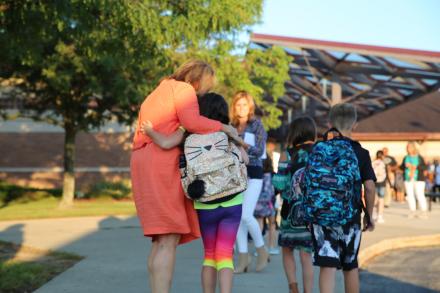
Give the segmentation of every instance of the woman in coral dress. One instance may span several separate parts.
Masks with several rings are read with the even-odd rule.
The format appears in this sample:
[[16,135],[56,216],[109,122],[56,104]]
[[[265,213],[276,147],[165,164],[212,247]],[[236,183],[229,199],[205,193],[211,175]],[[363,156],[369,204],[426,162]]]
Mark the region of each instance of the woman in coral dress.
[[167,150],[162,149],[153,143],[150,138],[142,133],[141,126],[143,122],[150,121],[155,130],[166,135],[179,135],[178,129],[184,130],[179,134],[183,136],[185,129],[190,132],[202,134],[219,131],[223,131],[228,134],[233,134],[234,130],[231,126],[200,116],[196,93],[201,94],[208,92],[214,83],[214,70],[207,64],[200,61],[190,61],[183,65],[171,76],[162,80],[158,87],[147,97],[141,106],[134,138],[131,160],[131,173],[133,193],[138,216],[145,236],[152,237],[153,242],[151,251],[148,261],[149,279],[152,292],[169,292],[171,284],[175,260],[176,245],[185,243],[200,237],[197,215],[193,207],[193,203],[185,197],[181,186],[178,162],[181,151],[178,147]]

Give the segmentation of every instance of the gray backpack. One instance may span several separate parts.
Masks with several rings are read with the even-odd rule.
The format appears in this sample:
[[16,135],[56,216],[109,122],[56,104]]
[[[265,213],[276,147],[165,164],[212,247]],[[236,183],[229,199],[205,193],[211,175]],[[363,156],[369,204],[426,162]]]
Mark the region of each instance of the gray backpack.
[[181,180],[185,194],[188,198],[201,202],[208,202],[244,191],[247,187],[247,170],[242,158],[241,153],[235,144],[229,141],[227,135],[221,131],[209,134],[201,135],[197,134],[193,134],[187,137],[184,146],[184,157],[181,158],[180,163]]

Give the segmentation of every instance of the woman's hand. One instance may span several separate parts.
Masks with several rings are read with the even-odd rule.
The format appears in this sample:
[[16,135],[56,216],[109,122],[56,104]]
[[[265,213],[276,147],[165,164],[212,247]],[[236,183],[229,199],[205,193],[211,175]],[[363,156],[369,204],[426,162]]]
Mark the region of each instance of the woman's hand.
[[249,145],[245,143],[243,139],[238,135],[238,133],[237,129],[230,125],[223,124],[222,131],[224,132],[233,140],[240,146],[244,148],[246,151],[249,147]]
[[238,136],[238,132],[237,131],[233,126],[225,124],[222,124],[222,131],[228,135],[228,136],[232,138],[234,136]]
[[151,130],[153,130],[153,125],[149,120],[145,120],[147,121],[142,122],[141,127],[140,129],[143,134],[148,135],[149,135]]

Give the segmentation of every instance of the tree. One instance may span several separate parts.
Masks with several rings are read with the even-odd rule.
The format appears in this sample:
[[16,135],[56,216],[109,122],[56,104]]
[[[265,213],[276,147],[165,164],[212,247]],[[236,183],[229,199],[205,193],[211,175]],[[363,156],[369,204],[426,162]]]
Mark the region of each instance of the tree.
[[[0,81],[8,81],[23,94],[26,111],[20,114],[39,120],[44,120],[63,127],[65,131],[63,196],[61,206],[70,206],[73,201],[75,184],[74,175],[75,139],[77,133],[99,127],[114,118],[123,123],[132,123],[143,97],[155,87],[160,79],[171,72],[182,55],[192,51],[204,42],[237,33],[258,21],[262,11],[262,0],[189,0],[185,1],[165,0],[65,0],[53,1],[31,0],[0,0]],[[221,82],[233,82],[221,71],[235,67],[251,69],[252,74],[243,73],[242,81],[247,86],[243,89],[252,88],[249,78],[258,81],[263,77],[257,65],[244,66],[234,57],[230,57],[226,52],[222,57],[233,58],[235,63],[228,65],[222,60],[217,62]],[[256,54],[254,58],[264,61],[266,57]],[[210,46],[211,55],[220,47]],[[234,86],[241,88],[235,81]]]
[[279,118],[283,113],[276,105],[277,100],[285,94],[285,82],[290,78],[288,72],[291,59],[281,47],[272,47],[264,51],[257,49],[248,49],[244,56],[236,53],[234,55],[234,50],[237,51],[237,46],[234,41],[223,38],[214,38],[196,46],[185,52],[178,58],[179,62],[192,57],[199,58],[207,61],[214,66],[216,70],[217,84],[216,91],[220,93],[230,102],[234,94],[239,90],[244,90],[249,92],[254,98],[257,105],[263,113],[262,120],[266,129],[271,129],[279,127],[282,124]]

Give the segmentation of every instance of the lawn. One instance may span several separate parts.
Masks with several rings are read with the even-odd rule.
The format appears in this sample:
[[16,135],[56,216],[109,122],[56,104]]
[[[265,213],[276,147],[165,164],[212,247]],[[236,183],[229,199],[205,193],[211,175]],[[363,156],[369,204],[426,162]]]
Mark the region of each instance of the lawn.
[[13,220],[21,220],[47,218],[94,216],[129,215],[135,215],[135,209],[134,204],[131,198],[131,186],[126,182],[99,182],[93,186],[88,192],[81,195],[85,198],[79,199],[75,199],[74,204],[71,208],[63,209],[58,208],[59,203],[62,191],[59,189],[39,189],[35,188],[18,186],[0,181],[0,221]]
[[16,293],[33,292],[51,279],[69,268],[82,259],[82,257],[68,253],[44,251],[32,248],[22,246],[6,242],[0,241],[0,292],[7,293]]
[[75,200],[74,206],[68,209],[59,209],[58,207],[59,199],[54,197],[48,197],[40,199],[24,202],[11,202],[7,205],[0,208],[0,221],[11,220],[20,220],[31,219],[50,218],[71,217],[94,216],[125,215],[133,215],[136,213],[134,203],[130,200],[116,200],[109,198],[101,198],[86,200]]

